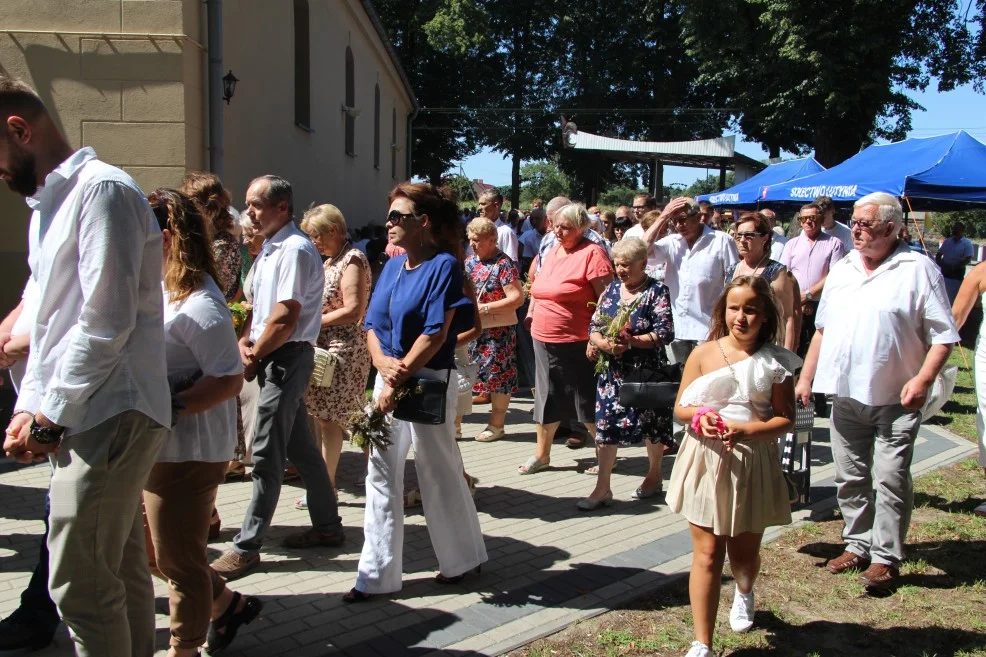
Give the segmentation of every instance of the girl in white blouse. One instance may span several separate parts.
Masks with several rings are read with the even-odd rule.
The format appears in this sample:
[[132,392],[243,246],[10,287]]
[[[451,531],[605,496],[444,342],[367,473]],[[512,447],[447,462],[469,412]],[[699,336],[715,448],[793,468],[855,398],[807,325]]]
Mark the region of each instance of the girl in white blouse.
[[210,655],[220,652],[232,641],[239,626],[254,620],[263,605],[257,597],[245,597],[227,588],[224,581],[208,565],[206,552],[210,521],[217,490],[236,445],[236,396],[242,387],[243,371],[231,316],[216,280],[216,271],[206,225],[189,198],[174,190],[158,189],[148,197],[163,234],[164,321],[168,377],[172,390],[172,430],[145,485],[144,502],[156,568],[169,580],[171,623],[170,657],[195,656],[208,637]]

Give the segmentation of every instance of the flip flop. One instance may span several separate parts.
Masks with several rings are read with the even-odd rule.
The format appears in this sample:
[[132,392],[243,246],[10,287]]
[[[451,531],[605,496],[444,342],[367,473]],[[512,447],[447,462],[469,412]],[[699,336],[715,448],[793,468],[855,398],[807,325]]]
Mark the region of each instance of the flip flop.
[[535,457],[530,457],[523,465],[518,468],[519,475],[531,475],[546,469],[550,466],[550,461],[546,462],[541,461]]
[[477,442],[486,443],[494,442],[501,439],[505,436],[505,429],[492,426],[493,425],[487,425],[485,429],[477,435],[475,439]]

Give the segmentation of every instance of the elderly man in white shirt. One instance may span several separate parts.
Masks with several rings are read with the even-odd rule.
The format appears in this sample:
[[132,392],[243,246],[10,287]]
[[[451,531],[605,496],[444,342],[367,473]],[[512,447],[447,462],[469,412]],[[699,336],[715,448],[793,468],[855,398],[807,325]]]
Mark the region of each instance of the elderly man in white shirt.
[[831,423],[832,450],[836,469],[837,500],[845,522],[846,551],[826,565],[832,573],[868,566],[860,578],[867,588],[891,587],[898,576],[913,503],[913,486],[910,470],[914,445],[928,391],[959,338],[940,273],[930,259],[913,252],[897,238],[902,224],[902,209],[894,196],[875,192],[855,202],[852,231],[855,249],[830,270],[816,316],[816,329],[795,394],[806,405],[812,392],[834,395]]
[[[698,205],[692,198],[683,197],[672,200],[653,224],[644,233],[644,242],[649,245],[648,262],[665,266],[664,284],[669,288],[673,314],[675,339],[669,348],[669,356],[674,363],[684,363],[697,344],[707,339],[713,307],[725,288],[726,271],[739,262],[739,255],[733,239],[727,233],[714,230],[701,222]],[[669,223],[678,231],[657,240],[657,236],[664,235]]]
[[493,222],[497,228],[497,244],[499,249],[513,260],[515,264],[519,263],[518,244],[518,237],[512,226],[504,222],[500,217],[503,200],[503,195],[496,191],[487,191],[480,196],[478,202],[478,209],[481,216]]
[[24,463],[49,457],[53,470],[50,488],[50,592],[73,638],[77,656],[150,657],[155,651],[154,597],[144,545],[140,492],[171,424],[171,403],[164,352],[161,235],[143,192],[125,172],[99,161],[90,147],[73,152],[36,93],[21,81],[0,76],[0,177],[34,209],[29,228],[29,265],[39,294],[26,371],[4,445],[6,453]]
[[789,240],[783,233],[783,230],[776,228],[776,213],[772,210],[768,208],[759,210],[759,214],[766,218],[773,233],[771,237],[771,242],[770,259],[780,262],[783,252],[785,246]]
[[257,231],[267,238],[254,264],[253,293],[253,313],[238,344],[247,380],[257,377],[260,387],[253,452],[253,494],[239,534],[233,539],[233,547],[212,564],[213,569],[228,580],[239,577],[259,564],[262,542],[277,507],[287,458],[297,468],[306,483],[311,530],[288,537],[283,544],[289,548],[343,545],[344,536],[335,493],[324,463],[311,434],[304,398],[314,366],[314,345],[320,330],[324,276],[321,259],[313,243],[293,222],[293,193],[289,181],[267,174],[252,181],[246,193],[246,211]]

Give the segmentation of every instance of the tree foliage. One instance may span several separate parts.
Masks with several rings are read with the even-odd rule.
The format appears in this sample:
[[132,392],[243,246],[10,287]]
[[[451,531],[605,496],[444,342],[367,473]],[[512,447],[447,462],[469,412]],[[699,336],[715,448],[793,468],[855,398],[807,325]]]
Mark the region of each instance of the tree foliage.
[[570,179],[559,167],[557,159],[526,163],[521,168],[521,177],[520,202],[522,207],[528,207],[534,198],[540,198],[546,203],[552,198],[558,196],[570,196],[572,192],[572,187]]
[[630,189],[651,183],[647,164],[614,161],[590,152],[562,149],[559,117],[563,114],[585,131],[626,139],[670,141],[712,138],[731,127],[766,146],[774,157],[782,151],[814,155],[826,167],[839,163],[876,138],[900,138],[909,130],[911,113],[919,108],[904,92],[927,89],[934,75],[942,91],[971,81],[982,92],[986,73],[985,0],[641,0],[373,0],[423,107],[413,124],[413,173],[437,182],[453,164],[487,146],[511,159],[511,201],[516,204],[522,189],[521,163],[556,159],[570,181],[572,195],[588,199],[611,187]]
[[[719,175],[711,175],[703,179],[697,180],[684,190],[680,195],[694,197],[701,195],[714,193],[720,191],[719,184]],[[735,183],[735,176],[733,172],[727,172],[725,183],[726,188],[732,187]]]
[[[731,108],[739,129],[749,138],[762,143],[775,158],[782,149],[804,155],[813,150],[818,161],[829,168],[850,157],[875,138],[902,139],[911,126],[911,112],[920,108],[904,91],[927,89],[932,74],[943,75],[941,89],[983,74],[983,61],[974,62],[976,48],[982,49],[982,32],[975,44],[957,0],[842,0],[836,3],[819,0],[689,0],[683,19],[683,31],[688,50],[698,63],[701,81],[718,87],[720,105]],[[984,0],[977,0],[981,14]]]
[[946,237],[951,235],[952,226],[958,222],[964,223],[966,228],[966,238],[986,238],[986,210],[977,209],[951,212],[935,212],[932,216],[932,225],[937,233]]

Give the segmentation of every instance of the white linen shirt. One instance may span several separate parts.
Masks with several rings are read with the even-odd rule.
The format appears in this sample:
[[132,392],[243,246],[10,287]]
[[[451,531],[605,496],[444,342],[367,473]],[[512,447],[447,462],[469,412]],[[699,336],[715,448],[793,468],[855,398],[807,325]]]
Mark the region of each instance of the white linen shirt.
[[771,238],[770,258],[780,263],[783,252],[785,246],[789,240],[786,236],[774,232]]
[[733,239],[726,233],[703,226],[703,232],[690,249],[685,238],[678,234],[669,235],[654,243],[647,262],[666,265],[664,283],[669,289],[672,306],[675,338],[679,340],[693,340],[704,341],[708,337],[713,307],[725,288],[725,271],[739,262],[739,256]]
[[289,221],[270,239],[265,241],[254,265],[253,293],[254,303],[250,339],[255,342],[259,339],[276,304],[290,300],[298,301],[301,307],[298,322],[287,342],[308,342],[314,345],[320,331],[322,308],[322,298],[325,280],[321,258],[310,238],[297,228],[293,221]]
[[47,176],[43,188],[26,202],[33,208],[29,231],[29,265],[40,292],[36,320],[32,329],[30,353],[16,408],[41,413],[66,429],[66,436],[85,431],[123,412],[134,409],[162,426],[170,426],[171,410],[163,336],[163,300],[161,288],[162,240],[158,225],[142,191],[126,172],[99,161],[91,148],[79,149]]
[[849,253],[854,250],[854,243],[852,237],[852,230],[844,224],[837,221],[835,221],[833,226],[830,230],[822,226],[822,232],[833,236],[840,240],[843,245],[845,253]]
[[[34,278],[29,277],[22,294],[22,302],[21,311],[11,330],[11,336],[18,336],[30,333],[36,320],[40,294],[37,283]],[[26,373],[27,359],[22,358],[9,367],[10,378],[16,392],[20,390],[21,383]]]
[[498,248],[516,263],[519,261],[518,256],[518,238],[513,228],[499,219],[495,223],[497,230],[497,240]]
[[815,392],[851,398],[863,404],[874,406],[899,404],[903,386],[920,371],[930,347],[935,344],[950,344],[960,341],[940,271],[928,257],[911,252],[906,244],[901,244],[869,277],[864,270],[859,251],[853,251],[831,268],[821,297],[815,320],[816,326],[824,330],[813,388]]
[[[225,298],[212,278],[207,275],[203,285],[182,301],[172,304],[165,290],[164,324],[168,377],[171,386],[196,375],[218,377],[241,374],[243,369],[231,316]],[[236,412],[236,398],[231,398],[200,413],[180,416],[158,455],[158,462],[183,462],[190,461],[216,463],[233,459],[237,439]]]

